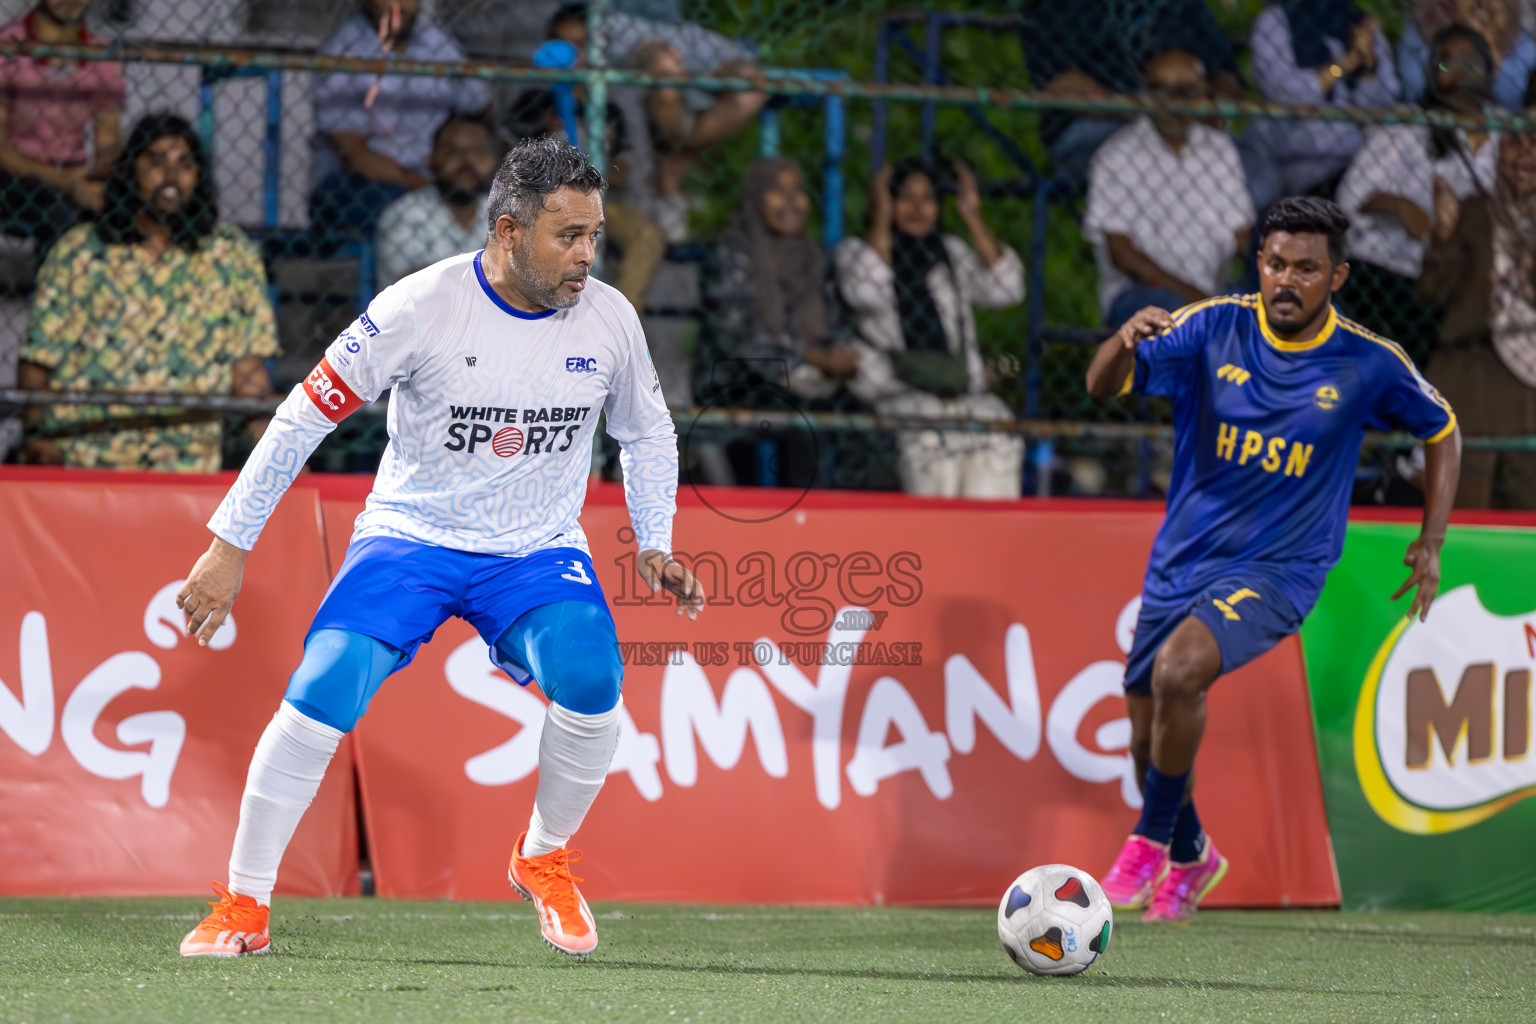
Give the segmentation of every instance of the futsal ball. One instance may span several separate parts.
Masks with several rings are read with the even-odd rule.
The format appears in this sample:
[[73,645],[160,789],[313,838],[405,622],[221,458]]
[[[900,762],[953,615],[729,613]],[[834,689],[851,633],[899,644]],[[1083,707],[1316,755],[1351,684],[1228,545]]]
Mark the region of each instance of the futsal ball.
[[1112,910],[1097,881],[1088,874],[1068,865],[1054,864],[1036,867],[1019,876],[1005,891],[998,910],[998,933],[1004,949],[1019,967],[1036,975],[1070,975],[1080,973],[1094,964],[1108,947],[1112,930]]

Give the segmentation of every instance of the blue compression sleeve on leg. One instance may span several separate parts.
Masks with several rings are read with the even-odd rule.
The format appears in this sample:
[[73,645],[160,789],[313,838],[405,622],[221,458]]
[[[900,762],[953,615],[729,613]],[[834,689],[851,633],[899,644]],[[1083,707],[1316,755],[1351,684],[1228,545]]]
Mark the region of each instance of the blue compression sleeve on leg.
[[1165,775],[1153,766],[1149,765],[1143,794],[1144,804],[1141,818],[1134,832],[1156,842],[1166,845],[1170,843],[1177,817],[1183,804],[1189,777],[1189,772],[1174,776]]
[[302,714],[344,732],[352,730],[382,683],[400,661],[401,651],[374,638],[346,630],[322,629],[312,633],[306,641],[303,661],[291,677],[284,699]]
[[519,616],[497,641],[497,650],[526,666],[550,701],[578,714],[595,715],[611,710],[619,703],[623,671],[612,620],[603,607],[589,601],[561,601],[539,606]]

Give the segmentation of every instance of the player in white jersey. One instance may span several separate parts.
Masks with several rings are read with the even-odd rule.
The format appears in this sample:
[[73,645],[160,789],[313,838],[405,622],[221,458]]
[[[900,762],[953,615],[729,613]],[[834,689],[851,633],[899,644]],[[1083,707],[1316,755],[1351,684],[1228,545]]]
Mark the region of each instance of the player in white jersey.
[[339,421],[390,388],[389,445],[344,560],[310,627],[303,658],[251,761],[225,887],[208,917],[181,942],[181,955],[244,955],[269,951],[269,901],[282,854],[343,735],[352,729],[386,676],[403,667],[451,614],[468,620],[490,646],[492,660],[523,684],[535,678],[550,702],[540,741],[539,780],[529,828],[519,837],[508,870],[512,887],[535,903],[544,940],[562,953],[585,957],[597,946],[595,924],[569,870],[569,842],[602,786],[618,742],[622,670],[613,622],[579,524],[598,413],[621,446],[626,496],[646,583],[677,595],[679,613],[696,619],[705,599],[697,580],[669,556],[678,470],[675,434],[636,312],[616,290],[589,277],[602,216],[603,177],[577,149],[543,138],[512,149],[497,173],[488,202],[489,236],[485,250],[444,260],[387,288],[331,346],[312,374],[287,397],[209,525],[216,537],[177,596],[191,633],[205,646],[224,621],[238,593],[245,559],[275,506],[311,453]]

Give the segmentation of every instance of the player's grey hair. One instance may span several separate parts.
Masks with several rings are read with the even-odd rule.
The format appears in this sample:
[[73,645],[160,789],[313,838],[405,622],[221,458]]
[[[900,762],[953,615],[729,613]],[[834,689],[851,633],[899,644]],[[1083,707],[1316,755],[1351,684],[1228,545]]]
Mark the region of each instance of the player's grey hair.
[[566,186],[586,194],[605,191],[608,183],[585,154],[565,141],[544,137],[524,140],[508,152],[495,175],[487,201],[488,234],[494,236],[498,219],[507,214],[524,228],[531,228],[544,209],[547,198]]

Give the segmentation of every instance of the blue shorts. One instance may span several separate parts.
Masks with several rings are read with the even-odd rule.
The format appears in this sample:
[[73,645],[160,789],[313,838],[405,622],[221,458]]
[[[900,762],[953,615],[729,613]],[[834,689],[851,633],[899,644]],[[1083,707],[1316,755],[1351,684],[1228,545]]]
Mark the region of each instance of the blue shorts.
[[1260,571],[1236,570],[1192,594],[1170,599],[1156,598],[1144,593],[1125,676],[1125,689],[1143,695],[1151,693],[1154,658],[1162,645],[1184,619],[1193,616],[1210,628],[1220,648],[1222,675],[1238,669],[1268,651],[1282,639],[1296,632],[1304,616],[1299,613],[1277,584]]
[[400,671],[451,615],[468,620],[491,649],[492,660],[524,686],[532,679],[529,669],[497,650],[497,641],[520,615],[542,605],[565,601],[588,601],[602,608],[611,623],[612,616],[588,555],[573,547],[551,548],[518,558],[456,551],[389,537],[369,537],[353,542],[313,621],[309,633],[324,629],[346,630],[372,637],[402,651],[402,658],[393,671]]

